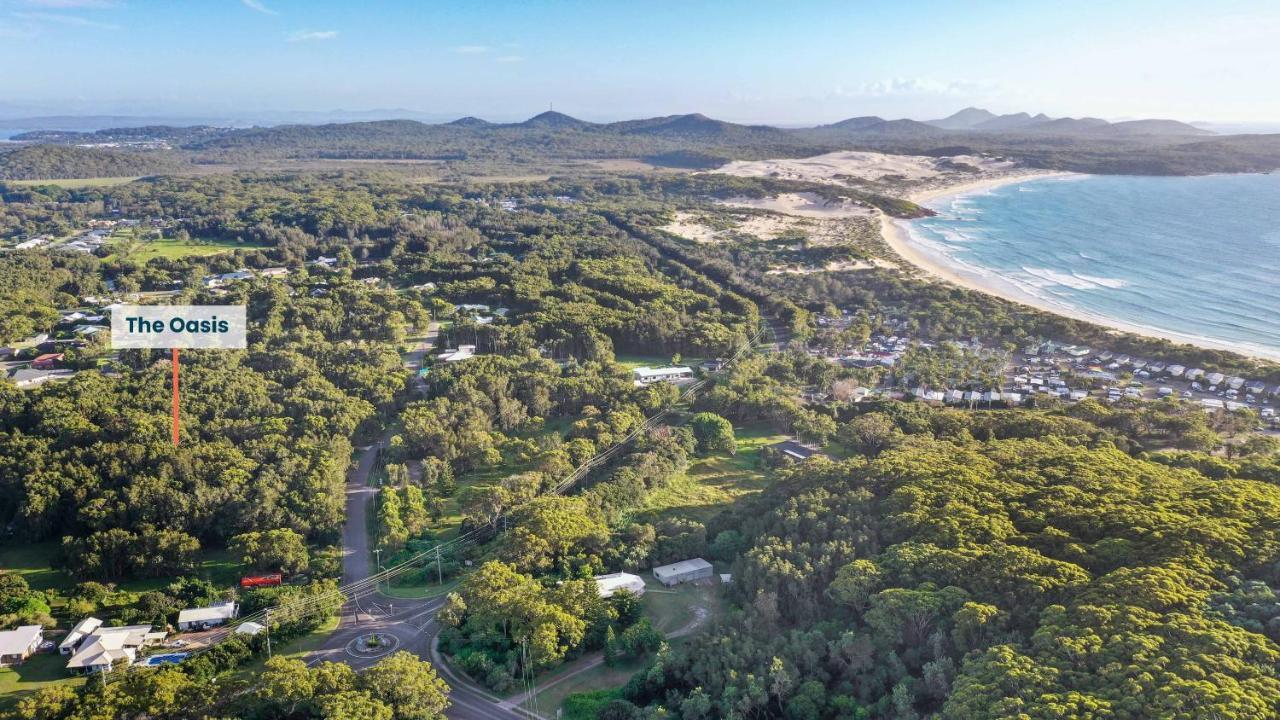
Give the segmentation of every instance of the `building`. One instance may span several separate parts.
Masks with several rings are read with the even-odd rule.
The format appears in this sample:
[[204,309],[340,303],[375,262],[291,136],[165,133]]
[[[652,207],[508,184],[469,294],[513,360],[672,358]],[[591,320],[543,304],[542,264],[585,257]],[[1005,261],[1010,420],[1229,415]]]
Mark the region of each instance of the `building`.
[[252,621],[246,621],[236,627],[234,634],[241,635],[255,636],[266,630],[266,626]]
[[69,379],[75,375],[74,371],[68,370],[47,370],[19,369],[14,372],[11,379],[17,388],[24,389],[35,387],[49,381]]
[[237,617],[239,608],[237,603],[233,601],[227,601],[212,606],[182,610],[178,616],[177,626],[180,631],[198,631],[222,625]]
[[85,639],[102,626],[102,620],[92,617],[87,617],[79,622],[68,634],[59,645],[59,652],[63,655],[72,655],[80,646]]
[[260,271],[260,276],[267,278],[285,277],[289,275],[289,270],[284,267],[272,267],[270,268],[266,268]]
[[661,382],[673,382],[693,378],[693,370],[686,366],[674,366],[661,368],[641,367],[633,369],[633,376],[636,384],[641,386]]
[[645,589],[644,579],[636,575],[624,572],[618,572],[594,577],[596,583],[599,596],[603,598],[612,597],[618,590],[624,590],[636,596],[644,595]]
[[712,564],[701,558],[695,558],[653,568],[653,576],[666,586],[672,586],[682,583],[712,577],[714,571]]
[[816,456],[824,456],[815,446],[804,444],[794,439],[789,439],[769,446],[770,453],[794,462],[802,462]]
[[443,352],[437,355],[437,359],[444,362],[455,362],[468,359],[475,356],[476,345],[460,345],[455,349],[447,349]]
[[82,640],[78,649],[69,660],[67,667],[70,672],[81,674],[89,674],[108,671],[119,665],[128,666],[136,662],[138,649],[159,642],[165,637],[165,632],[152,632],[151,625],[136,625],[138,626],[100,627]]
[[64,353],[46,353],[35,358],[32,362],[31,367],[35,369],[44,370],[53,369],[64,360]]
[[10,666],[20,664],[37,651],[43,640],[43,628],[39,625],[19,626],[17,629],[0,632],[0,666]]

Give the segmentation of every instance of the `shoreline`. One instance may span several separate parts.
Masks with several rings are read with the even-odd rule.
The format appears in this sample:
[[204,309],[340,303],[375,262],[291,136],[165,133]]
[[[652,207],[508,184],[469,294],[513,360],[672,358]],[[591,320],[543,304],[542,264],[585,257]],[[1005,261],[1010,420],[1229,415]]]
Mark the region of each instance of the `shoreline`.
[[[1258,347],[1249,347],[1236,342],[1191,335],[1129,323],[1049,302],[1023,292],[1012,286],[1003,287],[998,275],[985,276],[957,267],[953,260],[922,247],[911,235],[909,221],[896,219],[878,211],[882,239],[900,258],[928,275],[975,292],[979,292],[1042,311],[1101,326],[1110,330],[1218,351],[1226,351],[1256,360],[1280,362],[1280,352]],[[1027,181],[1080,175],[1076,173],[1038,173],[981,180],[913,193],[907,198],[919,204],[943,198],[962,195]]]

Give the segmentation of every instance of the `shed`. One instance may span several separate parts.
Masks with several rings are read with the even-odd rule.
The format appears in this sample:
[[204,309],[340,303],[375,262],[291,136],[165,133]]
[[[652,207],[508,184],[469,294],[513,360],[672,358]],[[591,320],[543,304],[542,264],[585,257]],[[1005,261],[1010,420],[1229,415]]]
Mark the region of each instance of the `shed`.
[[702,558],[694,558],[662,566],[653,568],[653,576],[666,586],[672,586],[682,583],[700,579],[709,578],[713,575],[713,565]]
[[179,613],[177,624],[180,631],[201,630],[224,624],[238,616],[238,605],[233,600],[222,603],[200,608],[185,609]]

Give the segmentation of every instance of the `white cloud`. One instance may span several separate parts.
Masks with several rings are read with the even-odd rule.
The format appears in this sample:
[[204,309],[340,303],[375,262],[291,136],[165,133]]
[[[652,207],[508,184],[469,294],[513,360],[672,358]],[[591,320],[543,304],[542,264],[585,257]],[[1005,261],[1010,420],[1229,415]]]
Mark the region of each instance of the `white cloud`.
[[452,48],[453,53],[468,55],[475,55],[488,53],[491,49],[490,47],[482,45],[465,45]]
[[526,59],[522,56],[516,55],[506,55],[494,58],[495,62],[504,63],[517,63],[522,62]]
[[118,25],[100,22],[76,16],[39,12],[13,12],[14,17],[38,23],[50,23],[78,27],[84,27],[108,30],[115,30],[120,29]]
[[324,41],[334,39],[339,35],[338,31],[328,30],[324,31],[302,30],[291,33],[288,37],[288,42]]
[[988,84],[965,81],[942,81],[931,78],[891,78],[861,84],[852,88],[838,87],[831,94],[836,97],[853,98],[901,96],[964,96],[991,91],[992,87]]
[[246,7],[257,12],[270,15],[279,15],[278,11],[273,10],[267,7],[259,0],[241,0],[241,3]]

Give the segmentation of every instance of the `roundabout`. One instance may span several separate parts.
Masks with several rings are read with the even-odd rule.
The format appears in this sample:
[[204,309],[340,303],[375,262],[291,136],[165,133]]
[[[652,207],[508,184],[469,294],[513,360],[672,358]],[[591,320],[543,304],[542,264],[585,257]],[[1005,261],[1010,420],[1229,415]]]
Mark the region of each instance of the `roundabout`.
[[381,657],[395,651],[400,646],[400,639],[392,632],[385,629],[357,636],[347,643],[345,650],[348,655],[354,658],[365,659],[372,659]]

